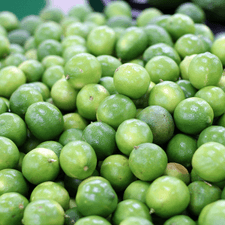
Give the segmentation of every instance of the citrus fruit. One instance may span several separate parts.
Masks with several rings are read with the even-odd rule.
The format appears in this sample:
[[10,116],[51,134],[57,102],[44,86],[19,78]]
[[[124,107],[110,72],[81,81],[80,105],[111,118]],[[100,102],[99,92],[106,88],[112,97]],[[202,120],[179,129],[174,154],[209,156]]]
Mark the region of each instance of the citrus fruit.
[[144,218],[139,217],[135,217],[131,216],[132,217],[127,217],[126,219],[122,220],[123,221],[119,224],[122,225],[152,225],[154,224],[150,221]]
[[116,133],[114,129],[109,125],[103,122],[91,122],[84,130],[82,136],[83,139],[92,146],[97,156],[98,160],[102,160],[111,155],[116,151],[116,146],[115,135]]
[[106,179],[102,177],[95,176],[86,179],[79,185],[75,200],[78,208],[78,211],[80,211],[82,215],[87,216],[95,215],[98,216],[106,217],[110,215],[116,209],[118,201],[118,198],[116,193],[110,184]]
[[30,202],[35,201],[41,199],[46,199],[53,200],[57,202],[61,205],[64,210],[66,210],[70,207],[69,206],[70,197],[66,189],[60,185],[56,183],[51,181],[49,181],[41,183],[35,187],[31,193],[30,198]]
[[22,195],[27,196],[29,187],[28,184],[28,183],[24,177],[21,172],[15,169],[4,169],[0,170],[0,196],[5,193],[12,192],[16,192]]
[[107,157],[102,163],[100,172],[101,176],[108,180],[114,189],[117,192],[125,190],[125,189],[135,178],[135,177],[131,171],[129,164],[128,158],[122,155],[116,154],[117,155],[112,155]]
[[198,147],[199,147],[204,144],[208,142],[216,142],[224,145],[225,147],[224,137],[225,139],[225,128],[221,126],[211,126],[206,128],[200,133],[197,143]]
[[225,56],[223,52],[223,51],[225,47],[225,38],[223,37],[221,37],[214,41],[212,46],[211,49],[212,54],[216,55],[221,61],[224,66],[225,64]]
[[14,13],[7,11],[2,11],[0,14],[0,25],[1,25],[8,31],[16,29],[19,25],[19,21],[17,17]]
[[28,107],[34,103],[43,101],[43,98],[40,92],[31,87],[27,86],[24,86],[20,87],[15,91],[13,93],[10,98],[9,104],[10,102],[10,111],[18,115],[23,118],[24,118]]
[[54,21],[58,23],[61,21],[64,16],[64,15],[63,11],[59,8],[43,8],[45,9],[41,10],[40,14],[40,18],[45,21]]
[[1,145],[0,152],[1,157],[0,162],[0,170],[5,169],[15,168],[18,163],[19,159],[19,151],[17,147],[14,142],[9,139],[5,137],[1,137],[0,135],[0,147]]
[[90,21],[88,22],[93,22],[98,25],[100,26],[105,24],[106,23],[106,19],[104,14],[99,12],[91,12],[90,15],[89,13],[85,19],[85,22]]
[[130,199],[135,199],[140,201],[144,203],[146,202],[145,196],[148,188],[149,188],[150,184],[151,183],[143,181],[139,180],[136,180],[138,181],[134,181],[128,185],[126,189],[124,191],[123,196],[123,200]]
[[41,62],[45,69],[49,68],[50,67],[58,65],[60,66],[64,66],[64,59],[62,57],[55,55],[50,55],[46,56],[45,58],[43,58],[42,62]]
[[106,77],[102,77],[99,82],[99,84],[106,88],[108,91],[110,95],[117,94],[118,92],[116,91],[113,79],[113,77],[108,77],[108,76]]
[[57,176],[59,172],[60,167],[59,166],[59,161],[58,157],[52,150],[43,148],[35,148],[26,154],[22,162],[22,172],[24,177],[31,183],[36,185],[46,181],[50,181],[55,179]]
[[26,77],[22,70],[14,66],[10,66],[3,68],[0,72],[0,96],[4,97],[9,98],[14,91],[23,84],[27,83],[26,82]]
[[194,54],[190,56],[185,56],[185,57],[181,62],[179,65],[181,76],[182,79],[185,80],[189,80],[188,69],[189,65],[191,61],[197,54]]
[[35,15],[29,15],[25,17],[21,20],[21,24],[20,25],[22,29],[26,30],[31,34],[33,35],[35,31],[36,28],[43,22],[41,18],[39,16]]
[[157,215],[163,218],[167,218],[181,213],[182,211],[186,209],[190,201],[190,194],[188,188],[184,182],[179,179],[175,177],[167,176],[162,176],[153,181],[146,193],[146,202],[148,207]]
[[76,45],[82,46],[86,46],[86,41],[83,37],[76,35],[71,35],[67,37],[64,37],[64,38],[61,43],[62,45],[63,51],[64,51],[69,47],[78,46]]
[[26,125],[23,119],[22,119],[16,114],[7,112],[5,113],[0,114],[0,136],[2,136],[8,138],[12,141],[19,147],[23,145],[25,143],[27,131]]
[[138,145],[144,143],[152,143],[153,141],[153,135],[151,130],[147,123],[143,121],[136,119],[128,119],[121,123],[118,128],[116,132],[116,142],[117,146],[122,153],[128,156],[129,156],[132,150]]
[[68,129],[61,134],[59,138],[59,143],[64,146],[69,143],[69,142],[78,140],[82,140],[82,135],[83,131],[79,129],[75,128],[70,128],[72,129]]
[[221,195],[221,189],[216,186],[203,181],[194,181],[188,186],[188,190],[189,188],[191,199],[190,197],[190,202],[188,206],[188,210],[193,214],[197,216],[201,213],[202,209],[207,205],[220,199]]
[[174,131],[174,123],[173,118],[169,112],[164,108],[160,106],[149,106],[145,108],[138,114],[137,119],[141,120],[147,123],[149,126],[152,132],[153,136],[153,142],[157,144],[163,144],[170,140],[173,135]]
[[29,202],[24,196],[18,193],[14,192],[9,192],[11,193],[6,193],[1,195],[0,198],[0,216],[1,220],[0,224],[3,225],[7,225],[9,224],[14,225],[18,225],[22,224],[21,221],[22,220],[24,211]]
[[162,81],[174,81],[178,80],[180,72],[179,68],[175,61],[172,59],[166,56],[156,56],[149,60],[145,66],[145,68],[149,74],[152,82],[157,83],[161,82]]
[[184,93],[178,84],[175,83],[171,81],[163,81],[163,82],[156,84],[152,89],[149,96],[149,100],[148,102],[150,106],[155,105],[161,106],[166,109],[171,113],[173,113],[176,107],[181,101],[185,99],[185,97]]
[[63,130],[63,125],[64,123],[62,114],[59,109],[55,106],[49,103],[45,102],[37,102],[29,106],[25,115],[25,120],[27,125],[29,129],[35,137],[36,137],[42,141],[50,140],[57,137]]
[[225,177],[224,172],[225,168],[224,164],[225,158],[224,154],[225,152],[225,146],[219,143],[215,142],[207,142],[199,147],[194,154],[192,160],[192,166],[193,168],[200,177],[207,181],[212,182],[219,182],[225,180]]
[[94,149],[87,143],[83,141],[74,141],[70,142],[63,147],[60,154],[60,165],[63,170],[68,176],[80,179],[84,179],[90,176],[94,171],[96,167],[97,162],[97,158]]
[[206,86],[215,86],[220,80],[222,76],[223,68],[222,64],[219,58],[215,55],[209,52],[199,54],[194,57],[191,61],[188,68],[188,73],[189,79],[191,83],[195,88],[200,89]]
[[152,181],[163,174],[166,168],[168,160],[166,154],[162,148],[155,144],[151,143],[144,143],[137,146],[135,146],[131,153],[129,157],[129,165],[131,170],[136,177],[143,181]]
[[89,33],[87,25],[85,25],[85,23],[78,22],[74,22],[69,25],[68,26],[65,31],[65,35],[66,37],[70,36],[75,35],[79,36],[85,39],[87,39],[87,37]]
[[65,225],[75,225],[73,224],[79,220],[79,219],[83,217],[79,211],[78,211],[77,207],[72,207],[74,208],[71,208],[65,211]]
[[90,13],[92,12],[92,8],[89,5],[77,4],[75,5],[69,9],[68,14],[70,17],[77,18],[81,21],[84,21],[85,17]]
[[51,89],[51,96],[53,100],[53,102],[58,109],[66,111],[71,111],[75,110],[76,106],[76,100],[78,92],[78,91],[74,89],[66,79],[67,78],[62,78],[55,82]]
[[37,145],[36,148],[46,148],[51,150],[55,152],[55,153],[59,158],[59,156],[61,152],[62,147],[63,149],[63,144],[62,146],[59,142],[53,141],[46,141],[44,142],[43,142]]
[[40,199],[42,200],[38,200],[30,202],[25,209],[22,221],[24,225],[30,225],[28,224],[39,225],[46,224],[51,225],[55,225],[55,224],[59,225],[63,225],[64,223],[64,211],[60,204],[53,200],[45,199]]
[[93,29],[90,33],[87,38],[87,47],[91,54],[98,56],[101,55],[112,55],[114,51],[116,40],[116,36],[115,31],[111,28],[107,26],[103,25],[104,26],[99,26]]
[[174,136],[171,139],[168,143],[167,145],[166,152],[168,157],[168,161],[171,162],[175,162],[180,164],[187,168],[190,168],[191,166],[191,162],[193,155],[197,148],[197,141],[192,137],[185,134],[179,133]]
[[128,200],[124,200],[118,203],[117,207],[112,216],[112,221],[114,225],[118,225],[125,219],[134,215],[138,217],[144,218],[150,221],[151,221],[151,215],[149,214],[149,210],[147,206],[145,204],[138,200],[132,199],[126,199]]
[[193,86],[190,81],[181,79],[182,80],[178,80],[176,83],[180,86],[183,91],[185,95],[185,99],[186,98],[194,97],[197,91],[197,89],[193,87]]
[[92,215],[94,216],[87,216],[78,220],[76,223],[78,225],[99,225],[97,224],[106,225],[110,225],[110,224],[105,218],[98,216]]
[[0,44],[1,42],[0,47],[1,47],[0,54],[0,58],[2,58],[8,55],[10,51],[10,43],[8,38],[2,35],[0,35],[0,42],[1,40]]
[[98,121],[100,122],[104,122],[116,129],[124,120],[134,118],[136,113],[136,108],[134,104],[131,99],[126,96],[119,94],[115,94],[105,98],[100,104],[97,110],[97,112],[96,116]]
[[166,221],[164,224],[165,225],[174,225],[178,224],[187,225],[196,225],[196,222],[189,217],[190,216],[184,215],[178,215],[174,216],[167,220]]
[[176,125],[179,130],[187,134],[198,134],[204,129],[212,124],[214,116],[213,110],[211,106],[203,99],[196,97],[191,97],[180,102],[177,106],[174,111],[174,120]]
[[101,65],[97,59],[97,58],[92,55],[88,53],[82,53],[78,54],[73,57],[66,63],[64,68],[66,77],[68,81],[73,87],[77,89],[81,89],[83,87],[87,84],[94,83],[98,83],[101,77],[102,72],[101,69]]
[[113,78],[114,83],[116,90],[119,94],[122,94],[127,96],[133,99],[137,99],[144,95],[146,92],[149,86],[150,82],[150,77],[146,69],[139,65],[131,63],[127,63],[118,67],[115,71]]
[[104,99],[110,95],[106,88],[99,84],[87,84],[81,89],[77,95],[76,102],[76,106],[79,114],[86,119],[92,120],[95,121],[96,119],[96,112],[99,106]]

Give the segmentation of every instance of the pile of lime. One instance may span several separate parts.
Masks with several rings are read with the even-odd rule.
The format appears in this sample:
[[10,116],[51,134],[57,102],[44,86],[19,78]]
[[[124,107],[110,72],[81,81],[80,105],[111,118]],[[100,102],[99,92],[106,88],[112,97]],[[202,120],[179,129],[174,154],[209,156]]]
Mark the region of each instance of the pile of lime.
[[225,76],[222,71],[225,64],[225,36],[215,37],[212,31],[205,23],[205,13],[200,7],[192,3],[182,3],[173,15],[166,15],[153,6],[142,11],[136,20],[132,20],[131,7],[124,1],[113,1],[105,7],[104,12],[95,12],[87,6],[79,5],[72,7],[66,16],[60,9],[52,8],[44,9],[38,16],[30,15],[19,21],[12,12],[0,12],[0,225],[129,225],[220,225],[225,224]]

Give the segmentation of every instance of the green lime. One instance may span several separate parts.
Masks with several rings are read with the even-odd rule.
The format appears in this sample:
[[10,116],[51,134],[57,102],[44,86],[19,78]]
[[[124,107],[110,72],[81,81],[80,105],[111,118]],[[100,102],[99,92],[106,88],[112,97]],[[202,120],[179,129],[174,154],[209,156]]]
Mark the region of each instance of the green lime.
[[68,10],[68,15],[71,17],[77,18],[81,21],[84,21],[85,17],[92,12],[92,8],[88,5],[84,4],[77,4],[70,8],[69,12]]
[[222,76],[223,68],[222,64],[219,58],[215,55],[209,52],[199,54],[192,59],[190,64],[188,68],[188,73],[189,79],[191,83],[195,88],[200,89],[206,86],[215,86],[220,80]]
[[58,65],[63,67],[64,65],[64,59],[62,57],[55,55],[50,55],[46,56],[44,59],[43,57],[42,64],[45,68],[46,69],[53,66]]
[[5,26],[0,25],[0,35],[7,37],[7,30],[3,27]]
[[66,78],[62,78],[60,79],[54,83],[51,89],[51,96],[53,100],[54,105],[59,109],[65,111],[71,111],[75,110],[76,106],[77,97],[78,91],[73,88]]
[[37,51],[36,49],[32,49],[28,50],[25,54],[25,56],[27,60],[31,59],[34,60],[38,60]]
[[140,56],[145,50],[148,45],[148,39],[147,35],[143,29],[136,27],[128,27],[124,32],[119,38],[116,44],[116,51],[117,57],[122,59],[123,60],[131,60],[136,58]]
[[171,58],[172,59],[179,65],[181,60],[179,55],[175,49],[169,45],[164,43],[158,43],[156,44],[155,44],[146,48],[143,54],[143,59],[146,63],[151,59],[156,56],[166,56]]
[[25,155],[25,153],[21,152],[19,152],[19,159],[17,164],[15,168],[17,170],[21,172],[22,170],[22,162]]
[[61,56],[63,51],[62,46],[62,44],[60,42],[53,39],[48,39],[46,40],[45,40],[38,46],[37,51],[38,60],[41,61],[47,56],[52,55],[54,55]]
[[54,180],[57,176],[59,172],[60,167],[59,164],[59,159],[58,157],[52,150],[44,148],[35,148],[26,154],[23,160],[22,165],[22,172],[24,177],[31,183],[36,185],[46,181],[50,181]]
[[101,176],[108,180],[116,192],[124,191],[127,187],[135,178],[135,177],[131,171],[130,167],[129,166],[129,160],[125,156],[117,154],[118,155],[113,155],[109,156],[105,159],[104,160],[101,165],[101,169],[100,172]]
[[53,21],[48,21],[50,22],[45,22],[40,24],[36,29],[34,33],[34,36],[36,44],[38,45],[44,41],[50,39],[58,41],[61,39],[62,32],[63,34],[62,28],[59,24]]
[[185,99],[186,98],[194,97],[197,91],[197,89],[193,87],[193,86],[190,81],[181,79],[182,80],[178,80],[176,83],[180,86],[183,91],[185,95]]
[[128,119],[121,123],[118,128],[116,132],[116,142],[117,146],[122,153],[128,156],[129,156],[132,150],[137,146],[143,143],[152,143],[153,141],[153,135],[151,130],[147,123],[141,120],[135,119]]
[[203,23],[204,24],[199,23],[195,23],[195,34],[201,36],[209,38],[212,41],[214,41],[214,35],[210,27]]
[[59,142],[53,141],[47,141],[43,142],[37,145],[36,148],[42,148],[49,149],[55,152],[55,153],[59,158],[61,151],[62,147],[63,149],[63,144],[62,146]]
[[49,103],[45,102],[37,102],[29,106],[25,115],[25,120],[28,127],[34,136],[43,141],[50,140],[57,137],[63,130],[64,121],[63,118],[62,114],[59,109],[55,106]]
[[167,220],[166,221],[164,224],[165,225],[176,225],[180,224],[185,225],[196,225],[196,222],[188,216],[186,215],[177,215],[175,216],[174,216]]
[[95,121],[96,119],[96,112],[99,106],[104,99],[110,95],[106,88],[99,84],[87,84],[81,89],[77,95],[76,102],[76,106],[79,114],[86,119]]
[[87,47],[91,54],[98,56],[101,55],[112,55],[114,51],[116,40],[116,36],[115,31],[111,28],[107,26],[98,26],[92,30],[88,36],[87,41]]
[[64,181],[64,186],[68,192],[70,196],[70,197],[75,198],[77,191],[78,187],[83,180],[67,176],[66,174],[64,177],[63,183]]
[[224,169],[225,171],[225,153],[225,146],[219,143],[215,142],[207,142],[199,147],[194,154],[192,160],[192,166],[193,168],[200,177],[207,181],[212,182],[219,182],[225,180]]
[[0,98],[0,114],[4,113],[8,111],[8,107],[6,103],[3,99]]
[[41,18],[39,16],[35,15],[29,15],[25,17],[21,20],[20,26],[23,30],[27,30],[32,36],[34,33],[36,28],[43,22]]
[[82,138],[93,147],[97,156],[98,160],[102,160],[111,155],[116,151],[116,145],[115,136],[116,132],[115,131],[112,127],[107,124],[103,122],[92,122],[84,129],[83,133]]
[[162,15],[154,18],[148,23],[151,24],[157,25],[165,29],[166,31],[167,24],[167,20],[173,15],[164,14]]
[[79,185],[75,200],[78,208],[78,211],[80,211],[82,215],[86,216],[95,215],[105,217],[109,216],[116,209],[118,201],[118,198],[116,193],[110,184],[105,178],[98,176],[93,176],[95,177],[90,177],[86,179]]
[[190,56],[190,55],[203,53],[205,52],[205,48],[202,39],[196,35],[192,34],[186,34],[182,36],[176,41],[176,42],[174,47],[181,57],[181,58],[185,58],[186,56]]
[[0,114],[0,136],[2,136],[8,138],[12,141],[19,147],[25,143],[27,131],[26,125],[23,119],[22,119],[16,114],[7,112],[5,113]]
[[22,70],[26,76],[27,80],[27,82],[31,82],[38,81],[40,80],[43,74],[44,70],[44,68],[42,64],[36,60],[27,60],[20,64],[18,68]]
[[197,143],[195,139],[187,135],[179,133],[172,137],[172,138],[168,143],[166,150],[167,155],[168,157],[168,161],[171,162],[175,162],[180,164],[187,168],[190,168],[193,155],[197,148]]
[[47,21],[54,21],[58,23],[60,23],[60,22],[64,16],[64,15],[63,11],[59,8],[52,8],[46,7],[48,8],[44,8],[40,13],[40,15],[39,15],[42,20]]
[[195,33],[195,29],[194,22],[191,17],[188,16],[183,14],[177,13],[168,18],[166,26],[166,29],[169,33],[173,39],[175,41],[182,36],[186,34],[193,34]]
[[192,60],[196,55],[196,54],[189,56],[185,56],[185,57],[181,62],[179,66],[180,67],[181,77],[183,80],[189,80],[188,68],[190,64],[190,63]]
[[78,225],[100,225],[98,224],[105,225],[111,225],[105,218],[98,216],[94,215],[92,216],[87,216],[78,220],[76,223]]
[[15,168],[18,163],[20,155],[19,151],[17,147],[14,143],[14,142],[9,139],[5,137],[1,137],[0,135],[0,145],[1,147],[0,152],[1,156],[0,163],[0,170],[5,169]]
[[101,102],[97,110],[97,112],[96,116],[98,121],[106,123],[111,126],[115,129],[124,121],[128,119],[134,118],[136,113],[136,108],[134,104],[131,99],[123,95],[119,94],[115,94],[107,97]]
[[43,102],[43,98],[40,92],[39,92],[33,88],[28,86],[22,86],[15,91],[14,91],[10,98],[10,111],[18,115],[23,118],[24,118],[26,112],[29,106],[37,102]]
[[67,28],[65,32],[65,37],[72,36],[70,35],[75,35],[80,36],[85,39],[87,38],[89,32],[88,29],[87,25],[83,24],[85,23],[77,22],[73,22],[75,23],[71,23]]
[[72,207],[74,208],[71,208],[65,211],[65,225],[74,225],[75,221],[76,222],[83,217],[79,211],[78,211],[77,207]]
[[151,7],[152,8],[149,8],[142,10],[140,14],[138,16],[136,22],[137,22],[137,26],[142,27],[143,27],[149,24],[150,21],[154,18],[162,15],[163,14],[159,9]]
[[188,171],[183,165],[176,163],[172,162],[174,163],[168,163],[166,168],[164,172],[164,175],[172,176],[177,178],[181,180],[187,185],[190,183],[190,175]]
[[129,3],[122,1],[117,1],[115,2],[111,2],[108,4],[107,5],[104,9],[104,11],[105,15],[109,18],[120,15],[124,15],[130,17],[132,17],[131,10],[131,5],[130,7]]
[[152,181],[154,180],[163,174],[166,168],[168,160],[165,152],[162,148],[155,144],[149,143],[144,143],[139,145],[134,147],[134,148],[130,154],[129,159],[129,165],[131,170],[136,177],[143,181]]
[[146,200],[147,206],[157,215],[163,218],[167,218],[181,213],[182,211],[186,209],[190,201],[190,194],[188,188],[184,182],[179,179],[175,177],[167,176],[162,176],[153,181],[148,190],[147,189]]
[[73,17],[68,15],[69,16],[65,16],[65,17],[61,19],[60,24],[63,30],[63,34],[65,34],[65,32],[68,26],[73,23],[75,22],[79,22],[81,20],[77,17]]
[[41,199],[46,199],[53,200],[57,202],[61,205],[64,210],[66,210],[69,208],[69,204],[70,198],[69,194],[65,188],[58,184],[54,182],[50,181],[46,181],[46,182],[41,183],[36,186],[31,193],[30,197],[30,201],[32,202]]
[[60,165],[63,170],[68,176],[80,179],[84,179],[90,176],[94,171],[96,167],[97,162],[97,158],[94,149],[87,143],[83,141],[77,140],[78,141],[74,141],[70,142],[63,147],[61,151],[60,158]]
[[1,182],[0,191],[0,195],[1,197],[4,193],[15,192],[25,196],[29,195],[28,194],[28,190],[29,188],[28,183],[24,177],[21,172],[15,169],[4,169],[0,170],[0,184]]
[[115,70],[120,66],[122,65],[122,64],[119,59],[116,58],[112,56],[108,55],[100,55],[102,56],[98,56],[97,59],[100,62],[102,70],[102,77],[113,77],[114,75]]
[[153,142],[157,144],[163,144],[165,143],[172,138],[174,131],[174,123],[173,118],[169,112],[164,108],[160,106],[149,106],[145,108],[138,114],[137,119],[139,119],[147,123],[149,126],[152,132],[153,136]]
[[83,87],[87,84],[96,83],[98,83],[101,77],[102,72],[101,69],[101,65],[97,59],[97,58],[92,55],[88,53],[80,53],[71,58],[66,64],[64,70],[65,68],[66,79],[68,79],[68,81],[73,87],[77,89],[81,89]]
[[225,64],[225,56],[223,52],[225,47],[225,39],[224,37],[220,37],[222,38],[219,38],[213,42],[213,44],[211,48],[211,52],[218,57],[221,61],[224,66]]
[[11,193],[6,193],[1,195],[0,198],[0,216],[1,220],[0,224],[2,225],[6,225],[10,224],[11,225],[22,225],[21,220],[22,220],[24,211],[29,202],[24,196],[18,193],[14,192],[9,192]]
[[19,21],[17,17],[14,13],[7,11],[2,11],[0,14],[0,25],[4,27],[7,31],[10,31],[15,29],[18,28],[19,24]]
[[156,83],[156,84],[162,81],[174,81],[178,80],[180,74],[180,70],[177,64],[174,60],[169,57],[165,56],[156,56],[149,60],[145,66],[145,68],[149,74],[152,82]]
[[[74,56],[81,53],[88,53],[87,47],[82,45],[74,45],[67,47],[63,52],[62,57],[64,58],[65,62],[67,62]],[[73,36],[70,36],[67,38],[71,37]]]
[[180,102],[177,106],[174,111],[174,120],[177,127],[180,131],[185,133],[188,134],[198,134],[204,129],[212,124],[214,116],[213,110],[209,104],[203,99],[196,97],[191,97]]
[[26,77],[22,70],[14,66],[10,66],[3,68],[0,72],[0,96],[4,97],[9,98],[14,91],[21,85],[26,83]]
[[119,224],[122,225],[153,225],[153,223],[147,219],[140,217],[130,216],[132,217],[127,217],[126,219],[122,220],[123,221]]
[[37,47],[37,43],[36,45],[35,38],[32,36],[30,36],[26,41],[24,44],[24,49],[26,52],[33,49],[34,51]]
[[118,225],[122,223],[121,222],[127,218],[132,217],[133,215],[149,220],[147,221],[151,221],[151,215],[149,214],[149,210],[147,206],[142,202],[138,200],[132,199],[126,199],[128,200],[124,200],[118,203],[117,207],[112,216],[112,221],[114,225]]
[[173,46],[173,42],[170,35],[168,33],[164,28],[159,26],[159,25],[152,24],[148,24],[148,25],[144,27],[144,31],[145,31],[148,37],[148,40],[149,46],[159,43],[164,43],[170,46]]
[[85,128],[88,124],[87,120],[83,118],[80,114],[76,113],[70,113],[63,115],[63,119],[64,123],[63,130],[72,129],[70,128],[75,128],[79,129],[84,130]]
[[147,70],[141,66],[137,64],[131,63],[127,63],[118,67],[115,71],[113,78],[114,84],[116,89],[119,94],[122,94],[127,96],[133,99],[137,99],[144,95],[148,89],[150,82],[150,77]]
[[22,221],[24,225],[30,225],[28,224],[39,225],[46,224],[51,225],[55,225],[55,224],[59,225],[63,225],[64,223],[64,211],[60,204],[53,200],[44,199],[42,200],[38,200],[30,202],[25,209]]
[[14,30],[9,32],[8,34],[8,38],[10,42],[11,43],[18,44],[22,46],[23,46],[26,41],[30,36],[30,33],[26,30],[20,29],[16,29]]
[[82,137],[83,131],[79,129],[75,128],[70,128],[72,129],[68,129],[63,132],[60,136],[59,139],[59,143],[64,146],[70,142],[73,141],[82,140]]
[[106,77],[102,77],[99,82],[99,84],[106,88],[108,91],[110,95],[117,94],[118,92],[116,91],[113,79],[113,77],[108,76]]
[[185,97],[184,93],[178,84],[175,83],[171,81],[163,81],[163,82],[156,84],[152,89],[149,96],[149,100],[148,102],[150,106],[155,105],[161,106],[162,107],[166,109],[171,113],[173,113],[178,104],[185,99]]
[[150,183],[145,181],[137,180],[138,181],[134,181],[128,185],[123,194],[123,200],[130,199],[135,199],[140,201],[144,203],[146,202],[145,196],[150,185]]
[[23,62],[27,60],[26,56],[22,55],[24,54],[18,53],[15,53],[11,54],[8,56],[6,58],[4,62],[5,62],[5,66],[16,66],[16,67],[20,65]]
[[[132,18],[128,16],[124,15],[117,15],[112,17],[107,20],[106,25],[112,28],[116,33],[116,37],[118,41],[118,36],[120,36],[118,32],[117,34],[118,28],[122,28],[124,32],[125,30],[125,29],[130,27],[131,25],[132,27]],[[117,31],[115,29],[116,27]],[[120,30],[121,32],[123,31],[121,30]]]
[[46,69],[42,76],[42,82],[50,88],[52,88],[52,87],[56,82],[62,78],[63,78],[64,72],[64,70],[62,66],[55,65],[57,66],[52,66]]
[[66,48],[71,47],[75,45],[84,46],[86,46],[86,41],[83,37],[76,35],[71,35],[67,37],[64,37],[64,38],[61,43],[62,45],[63,50],[65,51]]
[[225,207],[225,200],[218,200],[204,207],[199,216],[198,220],[198,224],[201,225],[209,225],[213,224],[217,225],[222,224],[225,222],[224,212],[223,214]]
[[104,14],[99,12],[93,12],[89,14],[88,14],[86,18],[85,17],[85,22],[90,21],[90,22],[94,22],[96,24],[100,26],[105,24],[106,23],[106,19]]
[[197,216],[199,216],[200,213],[205,206],[220,199],[221,197],[221,189],[216,186],[203,181],[194,181],[196,182],[192,182],[188,187],[190,192],[191,199],[190,197],[190,202],[188,208],[189,211],[193,214]]

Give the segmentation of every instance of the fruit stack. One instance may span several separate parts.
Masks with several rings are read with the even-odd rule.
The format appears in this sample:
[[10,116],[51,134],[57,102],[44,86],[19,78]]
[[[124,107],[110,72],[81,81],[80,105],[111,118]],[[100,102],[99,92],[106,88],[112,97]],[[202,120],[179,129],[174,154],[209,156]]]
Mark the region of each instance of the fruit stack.
[[130,4],[122,1],[113,1],[105,7],[104,12],[95,12],[89,7],[82,5],[74,5],[65,16],[59,8],[44,9],[39,15],[30,15],[19,21],[14,13],[6,11],[0,13],[0,225],[92,225],[170,225],[174,224],[189,225],[225,225],[225,79],[222,69],[225,64],[225,38],[223,34],[215,37],[212,31],[205,23],[205,12],[195,3],[182,3],[173,14],[169,15],[153,7],[143,10],[136,20],[132,20]]

